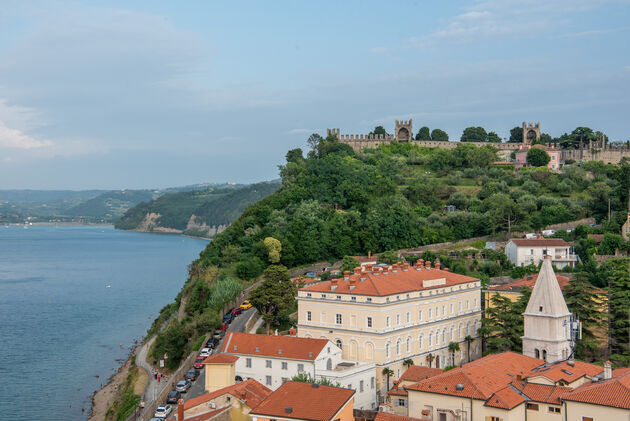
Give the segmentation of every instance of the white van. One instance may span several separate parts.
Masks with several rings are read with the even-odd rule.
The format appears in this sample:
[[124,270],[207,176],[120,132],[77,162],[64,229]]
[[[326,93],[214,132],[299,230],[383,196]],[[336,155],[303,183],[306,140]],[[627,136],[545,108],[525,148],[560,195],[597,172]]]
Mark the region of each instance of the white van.
[[529,233],[525,234],[524,238],[529,239],[534,239],[538,238],[537,234],[535,233]]
[[543,230],[542,233],[543,236],[550,236],[555,234],[556,232],[556,230],[549,229],[551,230]]

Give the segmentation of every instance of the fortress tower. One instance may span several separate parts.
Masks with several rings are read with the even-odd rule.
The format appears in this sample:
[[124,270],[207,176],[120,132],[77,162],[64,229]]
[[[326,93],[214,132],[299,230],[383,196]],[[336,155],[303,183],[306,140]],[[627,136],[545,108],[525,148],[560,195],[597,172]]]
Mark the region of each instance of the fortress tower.
[[524,144],[532,144],[534,140],[540,140],[540,124],[539,122],[534,125],[533,123],[527,123],[523,122],[523,134],[522,136]]
[[396,139],[400,142],[408,142],[413,140],[412,118],[408,121],[402,120],[395,120],[395,131]]
[[571,354],[571,343],[569,338],[571,313],[569,311],[552,267],[551,256],[546,255],[544,259],[529,301],[526,309],[523,315],[524,319],[523,354],[531,357],[540,358],[550,363],[567,359]]

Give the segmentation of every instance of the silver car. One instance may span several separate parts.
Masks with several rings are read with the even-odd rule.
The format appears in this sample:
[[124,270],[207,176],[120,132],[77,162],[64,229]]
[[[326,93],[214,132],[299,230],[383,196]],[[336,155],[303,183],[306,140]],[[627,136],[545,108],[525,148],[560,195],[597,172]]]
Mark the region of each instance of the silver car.
[[177,383],[175,390],[182,393],[186,393],[187,391],[191,386],[191,382],[188,380],[182,380]]
[[172,406],[167,404],[166,405],[162,405],[158,406],[154,414],[154,417],[161,419],[165,419],[171,412],[172,410]]

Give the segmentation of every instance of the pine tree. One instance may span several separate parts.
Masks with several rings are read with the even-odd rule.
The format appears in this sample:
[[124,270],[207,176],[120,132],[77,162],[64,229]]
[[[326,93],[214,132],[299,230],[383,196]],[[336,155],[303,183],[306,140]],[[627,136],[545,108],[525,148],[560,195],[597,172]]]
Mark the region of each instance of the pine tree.
[[485,310],[485,315],[482,319],[482,325],[480,332],[484,339],[485,343],[485,354],[492,353],[510,351],[520,352],[522,349],[523,319],[521,315],[524,310],[522,306],[522,301],[526,301],[521,297],[520,301],[513,302],[508,298],[499,294],[495,294],[491,300],[493,306]]
[[588,273],[582,272],[578,272],[563,291],[567,305],[572,314],[582,322],[582,339],[576,344],[575,353],[576,358],[581,359],[593,359],[598,344],[594,332],[595,329],[603,325],[606,314],[602,314],[601,301],[601,295],[593,285],[588,280]]

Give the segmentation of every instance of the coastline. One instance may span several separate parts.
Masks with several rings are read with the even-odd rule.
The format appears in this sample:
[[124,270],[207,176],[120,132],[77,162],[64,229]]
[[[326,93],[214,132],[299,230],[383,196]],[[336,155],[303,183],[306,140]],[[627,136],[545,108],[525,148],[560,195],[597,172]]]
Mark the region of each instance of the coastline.
[[125,381],[128,375],[132,360],[144,344],[141,340],[138,345],[132,348],[128,357],[118,368],[116,372],[112,374],[102,388],[96,390],[92,393],[90,401],[91,402],[87,420],[92,421],[105,420],[105,415],[108,409],[113,403],[120,387]]

